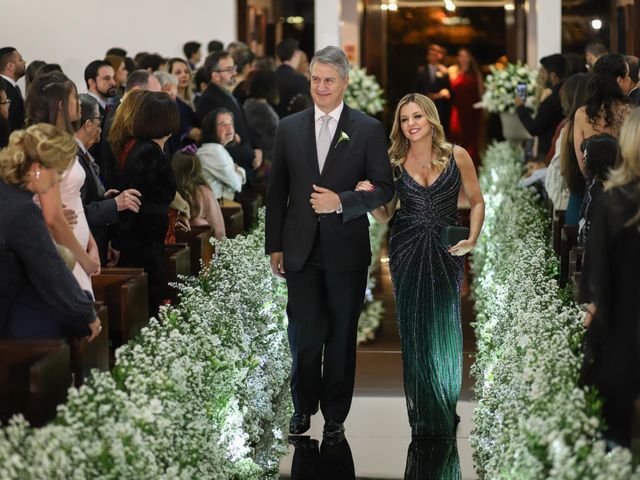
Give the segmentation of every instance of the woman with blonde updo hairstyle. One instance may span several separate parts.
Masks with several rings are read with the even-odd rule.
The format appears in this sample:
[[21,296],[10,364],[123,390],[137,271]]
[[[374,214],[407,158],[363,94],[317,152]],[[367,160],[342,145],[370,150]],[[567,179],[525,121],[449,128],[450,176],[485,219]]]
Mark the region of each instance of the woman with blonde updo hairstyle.
[[49,124],[37,124],[11,134],[8,146],[0,151],[0,203],[3,207],[0,211],[0,307],[0,338],[27,339],[61,338],[70,334],[87,335],[92,339],[99,334],[101,328],[92,305],[93,301],[89,292],[82,292],[75,278],[63,261],[54,245],[41,211],[32,200],[33,194],[45,194],[53,189],[58,183],[62,174],[73,161],[77,147],[72,136]]
[[[404,379],[409,421],[414,436],[454,437],[459,418],[455,411],[460,394],[462,365],[462,333],[460,313],[460,292],[464,269],[464,256],[474,248],[484,220],[484,200],[479,186],[473,161],[466,150],[447,141],[434,102],[422,94],[409,94],[401,99],[395,111],[389,154],[394,171],[397,197],[390,203],[373,211],[374,218],[386,223],[394,215],[389,242],[389,256],[402,349]],[[461,188],[465,193],[471,208],[469,229],[459,228],[458,201]],[[372,189],[367,181],[358,183],[356,190]]]

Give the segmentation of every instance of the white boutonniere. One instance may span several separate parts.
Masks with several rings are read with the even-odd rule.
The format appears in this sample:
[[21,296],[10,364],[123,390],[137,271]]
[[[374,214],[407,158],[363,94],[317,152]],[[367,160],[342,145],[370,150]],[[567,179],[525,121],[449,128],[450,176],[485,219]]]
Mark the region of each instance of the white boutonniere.
[[348,136],[346,132],[342,131],[341,130],[339,138],[334,148],[337,148],[341,142],[345,141],[346,142],[350,141],[350,137]]

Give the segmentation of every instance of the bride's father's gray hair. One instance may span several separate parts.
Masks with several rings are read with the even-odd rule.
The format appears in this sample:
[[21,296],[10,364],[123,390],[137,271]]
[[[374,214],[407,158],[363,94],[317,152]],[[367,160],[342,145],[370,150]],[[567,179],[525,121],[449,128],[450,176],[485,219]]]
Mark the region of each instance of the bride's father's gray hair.
[[329,64],[335,67],[342,79],[346,79],[349,74],[349,62],[343,50],[335,46],[327,46],[317,51],[314,55],[310,63],[309,68],[310,72],[315,62]]

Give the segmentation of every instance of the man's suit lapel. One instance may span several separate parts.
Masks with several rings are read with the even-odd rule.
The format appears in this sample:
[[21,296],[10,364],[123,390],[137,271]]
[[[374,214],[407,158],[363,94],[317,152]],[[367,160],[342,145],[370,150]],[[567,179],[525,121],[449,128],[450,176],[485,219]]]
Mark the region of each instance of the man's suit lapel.
[[320,178],[323,178],[329,170],[334,162],[342,155],[342,153],[347,146],[347,141],[339,142],[342,131],[351,138],[351,124],[354,120],[350,109],[345,103],[334,135],[327,156]]
[[320,175],[317,153],[315,132],[314,109],[312,106],[311,108],[307,110],[302,122],[300,122],[300,132],[301,146],[304,153],[303,155],[309,163],[309,166],[313,175],[314,179],[319,179]]

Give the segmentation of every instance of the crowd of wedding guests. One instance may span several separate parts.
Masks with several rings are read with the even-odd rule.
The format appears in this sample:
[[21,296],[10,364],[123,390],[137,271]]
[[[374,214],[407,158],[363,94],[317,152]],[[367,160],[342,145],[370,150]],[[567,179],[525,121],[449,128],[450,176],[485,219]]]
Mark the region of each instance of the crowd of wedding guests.
[[606,437],[613,444],[630,446],[634,400],[640,392],[638,328],[640,324],[640,300],[637,293],[640,283],[640,109],[636,108],[640,101],[638,57],[609,52],[600,44],[587,45],[584,58],[576,61],[569,55],[556,54],[541,58],[539,67],[540,83],[544,88],[535,115],[528,110],[522,97],[515,97],[517,115],[528,132],[535,137],[534,148],[523,185],[535,185],[555,210],[565,210],[565,225],[577,227],[578,246],[584,249],[579,297],[586,310],[584,323],[587,328],[584,344],[583,383],[596,386],[604,401],[603,412],[607,427]]
[[[84,85],[75,85],[58,65],[38,60],[27,62],[16,47],[0,47],[0,229],[0,338],[17,339],[61,338],[70,334],[96,337],[102,328],[94,310],[91,277],[107,266],[142,267],[148,273],[150,313],[155,315],[164,301],[164,245],[175,241],[175,233],[196,226],[210,226],[219,240],[226,235],[222,208],[241,207],[266,190],[278,119],[311,106],[307,58],[295,39],[284,39],[277,47],[277,58],[257,58],[243,42],[233,42],[226,47],[219,41],[210,41],[206,58],[202,59],[202,45],[196,42],[184,43],[184,57],[168,58],[144,51],[131,57],[121,47],[108,50],[103,58],[89,60],[84,71]],[[23,93],[17,82],[24,78],[26,87]]]

